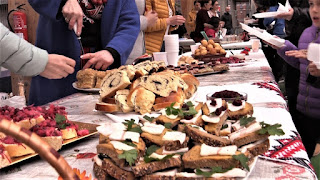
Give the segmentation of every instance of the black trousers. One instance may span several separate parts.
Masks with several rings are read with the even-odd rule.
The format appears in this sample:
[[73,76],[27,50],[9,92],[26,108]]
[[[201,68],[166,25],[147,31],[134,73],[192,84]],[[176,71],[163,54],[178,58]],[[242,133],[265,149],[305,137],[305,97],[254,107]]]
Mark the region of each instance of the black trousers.
[[296,111],[295,115],[293,118],[294,123],[302,139],[302,141],[306,149],[307,153],[310,159],[312,157],[316,146],[317,142],[319,142],[320,134],[320,117],[318,118],[312,118],[298,111]]

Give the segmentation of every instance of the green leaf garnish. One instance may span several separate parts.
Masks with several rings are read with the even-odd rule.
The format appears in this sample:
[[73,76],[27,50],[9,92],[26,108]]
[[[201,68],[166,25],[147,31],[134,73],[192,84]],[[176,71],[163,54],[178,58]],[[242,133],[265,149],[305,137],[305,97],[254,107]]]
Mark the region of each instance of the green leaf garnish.
[[147,148],[146,152],[146,156],[149,156],[161,147],[157,146],[158,145],[151,145],[151,146]]
[[136,132],[140,134],[142,133],[142,130],[140,126],[136,124],[135,125],[135,120],[133,119],[129,120],[124,120],[126,121],[122,123],[127,126],[127,131]]
[[146,115],[144,116],[143,117],[143,118],[150,122],[152,122],[155,118],[154,117],[150,117]]
[[179,112],[182,110],[178,109],[177,109],[173,107],[175,103],[174,101],[172,104],[171,102],[171,105],[167,107],[166,108],[165,110],[167,115],[179,115]]
[[165,123],[164,126],[165,128],[170,129],[172,128],[172,123]]
[[279,127],[281,127],[281,124],[277,123],[273,125],[268,124],[263,122],[260,122],[260,124],[262,128],[263,129],[261,129],[257,132],[260,134],[264,134],[268,133],[270,135],[276,135],[280,136],[285,134],[283,130]]
[[183,116],[190,115],[194,115],[198,113],[194,107],[189,107],[189,110],[188,111],[184,111],[183,114]]
[[213,167],[212,166],[211,171],[203,171],[200,169],[196,169],[196,173],[194,174],[199,175],[201,175],[205,177],[210,177],[213,175],[211,174],[218,173],[224,173],[232,169],[233,168],[224,169],[219,166],[217,167]]
[[247,163],[249,159],[249,158],[244,155],[244,154],[241,154],[237,155],[233,155],[232,157],[240,162],[242,166],[243,167],[249,171],[250,171],[249,167]]
[[127,139],[124,141],[121,142],[123,143],[133,147],[134,147],[138,146],[131,141],[133,140]]
[[138,154],[138,153],[136,149],[134,149],[127,151],[123,151],[123,153],[118,155],[118,158],[121,159],[125,159],[129,164],[131,167],[135,162],[137,158]]
[[58,128],[61,129],[66,129],[66,127],[70,125],[70,124],[66,122],[66,117],[63,115],[57,113],[55,117],[55,120]]
[[255,117],[244,117],[246,116],[240,118],[240,126],[245,126],[256,119]]
[[189,100],[186,104],[189,108],[192,107],[194,107],[193,103],[190,101]]
[[169,154],[171,155],[166,155],[165,157],[161,159],[155,158],[149,156],[145,156],[144,159],[145,162],[148,163],[154,161],[162,161],[170,158],[174,156],[176,154]]
[[222,130],[228,128],[228,124],[223,124],[223,125],[220,130]]

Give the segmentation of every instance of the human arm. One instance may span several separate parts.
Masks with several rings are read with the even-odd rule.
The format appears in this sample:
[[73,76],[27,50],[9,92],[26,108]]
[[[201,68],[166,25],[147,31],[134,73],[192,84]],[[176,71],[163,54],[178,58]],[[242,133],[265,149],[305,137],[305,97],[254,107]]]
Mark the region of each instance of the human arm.
[[64,56],[52,54],[48,55],[47,51],[40,49],[24,40],[8,30],[7,28],[0,23],[0,50],[1,54],[0,58],[0,64],[11,71],[21,75],[27,76],[31,76],[40,75],[49,79],[59,79],[68,75],[74,72],[75,61],[71,59]]
[[[150,27],[156,24],[158,19],[158,15],[157,12],[156,12],[152,10],[148,11],[147,11],[144,16],[142,14],[140,17],[140,26],[141,30],[144,30],[148,27]],[[145,17],[146,21],[145,23],[143,19],[144,19]]]
[[187,24],[191,27],[194,27],[195,25],[195,19],[193,19],[192,12],[189,12],[187,20]]
[[295,68],[299,69],[300,65],[299,58],[298,58],[291,56],[287,56],[285,53],[288,51],[294,50],[298,50],[298,48],[289,41],[287,40],[286,39],[284,47],[277,49],[277,53],[289,64]]

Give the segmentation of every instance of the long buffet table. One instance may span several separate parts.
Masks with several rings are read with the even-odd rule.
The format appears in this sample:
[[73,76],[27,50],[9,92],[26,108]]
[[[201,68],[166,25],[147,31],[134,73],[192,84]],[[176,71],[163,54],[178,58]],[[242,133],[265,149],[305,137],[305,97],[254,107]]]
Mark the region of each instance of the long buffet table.
[[[193,99],[199,101],[204,101],[206,94],[214,91],[227,89],[244,92],[248,93],[248,102],[252,104],[254,108],[254,112],[253,116],[270,124],[278,123],[282,124],[285,135],[281,136],[270,136],[270,150],[263,155],[258,157],[253,167],[247,177],[249,179],[316,179],[315,174],[300,138],[293,123],[282,94],[274,80],[270,67],[262,51],[256,53],[251,53],[246,58],[246,62],[242,64],[235,64],[230,66],[230,70],[221,74],[215,74],[198,77],[200,84],[199,88]],[[134,113],[128,114],[115,114],[116,116],[95,111],[94,108],[95,104],[98,100],[99,95],[90,93],[80,92],[51,103],[56,105],[65,106],[70,120],[96,124],[111,123],[116,121],[120,118],[137,118],[138,115]],[[51,179],[56,180],[58,175],[54,169],[46,162],[37,157],[33,158],[0,170],[0,179]],[[96,146],[98,143],[98,135],[94,135],[83,140],[63,147],[59,152],[68,162],[74,168],[93,174],[93,163],[90,157],[91,153],[96,153]],[[234,54],[239,53],[239,50],[231,50]],[[189,52],[183,55],[190,55]],[[227,56],[231,53],[229,50]],[[18,100],[14,100],[13,104]]]

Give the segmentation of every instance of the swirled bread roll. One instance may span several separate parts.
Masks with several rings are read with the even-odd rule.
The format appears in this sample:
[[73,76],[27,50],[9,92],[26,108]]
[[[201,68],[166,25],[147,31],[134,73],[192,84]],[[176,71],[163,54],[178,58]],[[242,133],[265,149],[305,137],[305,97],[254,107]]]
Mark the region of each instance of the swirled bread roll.
[[135,69],[133,65],[126,65],[119,67],[118,70],[123,70],[127,72],[127,75],[131,81],[133,78],[134,78],[136,69]]
[[96,76],[96,81],[95,88],[100,88],[101,86],[102,81],[105,76],[106,76],[107,72],[105,71],[97,71]]
[[139,86],[132,90],[131,90],[128,96],[128,105],[131,106],[131,105],[134,107],[135,111],[140,113],[143,114],[150,112],[151,112],[152,108],[153,105],[155,101],[155,97],[156,97],[154,93],[144,88],[144,87]]
[[130,80],[127,75],[127,72],[125,71],[114,70],[106,75],[103,80],[102,83],[100,93],[100,99],[103,103],[103,99],[111,97],[115,95],[117,90],[124,89],[131,84]]
[[95,87],[96,81],[96,77],[97,71],[96,71],[92,69],[88,68],[83,70],[78,71],[76,76],[77,80],[77,87],[80,88],[87,89]]
[[133,106],[129,106],[127,103],[128,93],[129,95],[129,90],[127,89],[122,89],[124,90],[119,90],[116,92],[115,99],[116,104],[119,106],[122,111],[126,113],[126,112],[130,112],[134,110]]
[[198,87],[200,83],[197,78],[192,75],[188,73],[183,73],[185,74],[181,74],[180,76],[183,80],[188,86],[188,88],[186,89],[184,89],[185,94],[186,98],[187,99],[191,98],[193,94],[197,91],[197,87]]
[[169,94],[173,91],[177,91],[178,87],[178,84],[175,84],[173,80],[169,75],[156,73],[154,74],[149,76],[145,76],[141,77],[141,82],[138,84],[160,96],[165,97],[169,96]]

